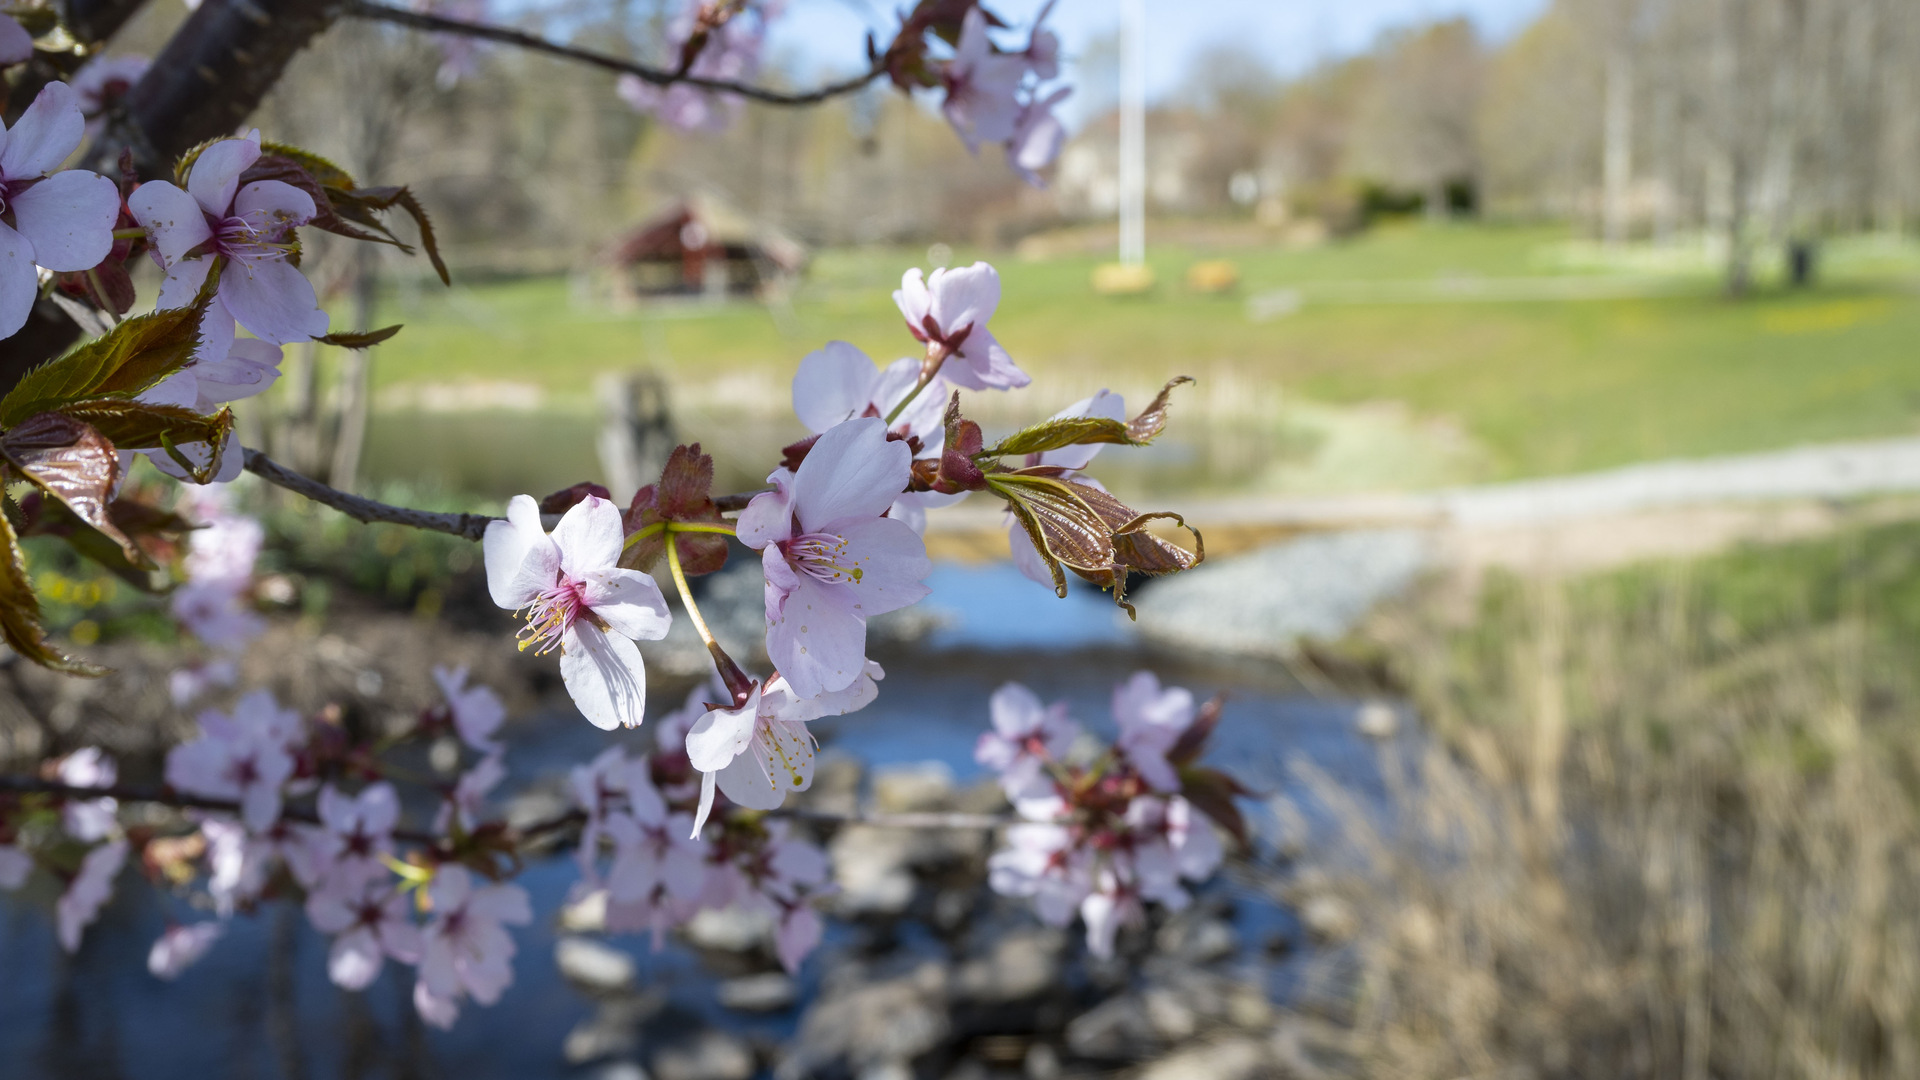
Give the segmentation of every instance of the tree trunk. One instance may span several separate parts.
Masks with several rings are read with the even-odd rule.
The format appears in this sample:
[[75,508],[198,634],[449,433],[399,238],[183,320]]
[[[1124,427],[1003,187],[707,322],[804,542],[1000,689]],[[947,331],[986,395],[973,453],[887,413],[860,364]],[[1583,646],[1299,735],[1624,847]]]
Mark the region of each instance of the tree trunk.
[[1632,64],[1630,52],[1623,46],[1612,51],[1605,66],[1603,137],[1603,236],[1609,246],[1625,241],[1629,225],[1629,203],[1632,174]]

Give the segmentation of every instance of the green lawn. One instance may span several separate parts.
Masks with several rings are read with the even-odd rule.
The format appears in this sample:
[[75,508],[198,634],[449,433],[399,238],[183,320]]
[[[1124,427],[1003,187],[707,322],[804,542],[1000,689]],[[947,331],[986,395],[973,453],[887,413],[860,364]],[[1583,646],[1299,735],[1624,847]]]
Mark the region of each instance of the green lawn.
[[[1419,418],[1454,422],[1477,445],[1483,478],[1559,473],[1660,457],[1758,449],[1801,442],[1906,433],[1920,426],[1920,247],[1866,238],[1828,245],[1818,288],[1794,295],[1772,288],[1740,303],[1722,298],[1705,253],[1602,259],[1555,228],[1397,226],[1312,250],[1160,248],[1151,257],[1161,285],[1148,296],[1121,298],[1096,296],[1088,285],[1096,257],[1025,261],[1007,252],[990,257],[1003,272],[1004,300],[992,328],[1050,405],[1099,384],[1143,396],[1170,373],[1278,387],[1292,400],[1338,406],[1401,401]],[[845,337],[882,360],[914,351],[888,296],[903,269],[925,261],[918,251],[822,252],[784,319],[753,303],[625,315],[573,304],[566,280],[546,279],[413,291],[382,314],[408,327],[377,354],[380,386],[473,380],[538,383],[560,401],[582,402],[596,372],[639,365],[663,366],[685,381],[759,371],[782,386],[800,357],[825,340]],[[1622,299],[1528,302],[1365,302],[1366,281],[1395,289],[1528,276],[1574,276],[1644,285],[1655,295]],[[1237,294],[1213,297],[1188,291],[1181,280],[1193,261],[1218,257],[1233,259],[1242,277]],[[1246,297],[1277,288],[1297,288],[1306,301],[1299,311],[1260,323],[1249,318]]]

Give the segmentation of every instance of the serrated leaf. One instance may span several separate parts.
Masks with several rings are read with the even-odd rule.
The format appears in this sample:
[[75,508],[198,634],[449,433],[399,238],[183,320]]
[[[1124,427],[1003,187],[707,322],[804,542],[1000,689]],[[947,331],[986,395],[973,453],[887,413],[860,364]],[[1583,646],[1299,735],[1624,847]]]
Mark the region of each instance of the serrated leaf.
[[[22,536],[52,536],[62,539],[81,555],[106,569],[136,589],[152,594],[163,594],[171,590],[171,582],[156,582],[151,556],[139,563],[130,560],[119,545],[78,519],[61,502],[34,491],[21,500],[20,505],[27,524],[21,531]],[[109,514],[123,532],[136,537],[141,534],[122,510],[129,505],[127,500],[116,500],[109,508]]]
[[[669,456],[659,481],[638,490],[623,520],[628,536],[656,525],[673,523],[726,524],[716,504],[712,501],[713,459],[696,444],[676,446]],[[727,535],[715,533],[689,532],[671,534],[684,573],[694,577],[715,572],[725,566],[729,551]],[[635,541],[624,549],[618,565],[630,569],[649,570],[665,555],[668,536],[664,530]]]
[[1216,769],[1189,766],[1178,770],[1181,781],[1181,795],[1198,810],[1231,834],[1243,848],[1248,839],[1246,823],[1235,802],[1236,797],[1251,794],[1228,774]]
[[444,284],[450,284],[450,276],[438,249],[430,217],[407,186],[360,187],[348,172],[328,160],[297,147],[276,143],[264,143],[262,158],[243,175],[243,180],[272,178],[291,183],[315,197],[317,214],[308,225],[356,240],[388,243],[410,254],[414,249],[399,239],[377,215],[397,207],[412,217],[421,238],[421,245]]
[[161,449],[168,442],[178,445],[202,442],[212,444],[217,452],[232,431],[233,419],[230,408],[211,415],[203,415],[179,406],[153,404],[117,398],[97,398],[66,403],[59,408],[59,412],[93,427],[117,448],[123,450]]
[[190,363],[198,342],[200,321],[212,292],[207,290],[192,307],[167,309],[124,320],[109,333],[29,371],[0,402],[0,426],[9,428],[38,413],[55,411],[73,400],[111,396],[129,398]]
[[1143,446],[1148,444],[1164,430],[1171,389],[1194,380],[1183,375],[1169,381],[1146,409],[1132,420],[1124,422],[1102,417],[1071,417],[1048,420],[1021,430],[1008,437],[992,448],[975,455],[979,459],[1042,453],[1071,446],[1103,444]]
[[401,323],[390,326],[363,332],[336,332],[327,334],[315,339],[320,343],[357,350],[366,349],[390,339],[402,329]]
[[23,657],[48,668],[86,677],[97,677],[107,673],[107,669],[88,662],[67,657],[49,643],[40,621],[40,608],[27,574],[24,555],[12,523],[6,514],[0,512],[0,545],[4,545],[5,553],[0,556],[0,634],[8,645]]
[[1178,376],[1168,381],[1145,410],[1127,424],[1130,439],[1137,444],[1145,444],[1155,437],[1164,429],[1171,391],[1177,386],[1195,381],[1189,376]]
[[1111,571],[1115,557],[1110,528],[1097,512],[1078,496],[1074,486],[1057,478],[1004,473],[986,475],[986,488],[1006,500],[1053,577],[1056,594],[1064,598],[1067,589],[1063,566],[1081,573]]
[[111,518],[109,505],[120,474],[119,456],[114,445],[85,422],[57,413],[41,413],[7,430],[0,438],[0,453],[18,473],[48,495],[59,500],[74,516],[118,545],[130,562],[144,563],[145,555]]

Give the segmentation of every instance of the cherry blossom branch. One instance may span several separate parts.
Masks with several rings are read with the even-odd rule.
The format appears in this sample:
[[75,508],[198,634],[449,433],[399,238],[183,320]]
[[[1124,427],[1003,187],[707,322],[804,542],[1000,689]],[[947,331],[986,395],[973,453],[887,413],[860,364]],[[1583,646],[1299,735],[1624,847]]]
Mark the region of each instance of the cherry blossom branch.
[[[43,794],[82,799],[112,798],[124,803],[144,803],[184,809],[197,809],[239,814],[242,805],[235,800],[196,796],[163,786],[120,784],[96,787],[71,784],[36,776],[0,774],[0,792]],[[1013,823],[1016,819],[1000,815],[953,812],[849,813],[785,807],[764,812],[768,815],[823,825],[861,825],[881,828],[991,830]],[[579,810],[573,810],[512,829],[512,836],[522,841],[535,839],[581,823],[585,817]],[[396,838],[429,846],[440,844],[442,838],[426,833],[397,828],[393,834]],[[309,824],[321,823],[313,809],[288,805],[283,810],[283,817]]]
[[366,0],[349,0],[342,9],[343,15],[397,24],[415,29],[478,38],[545,53],[618,73],[631,75],[657,87],[682,84],[708,90],[729,93],[767,104],[786,106],[810,105],[859,90],[887,72],[879,62],[857,75],[804,92],[786,92],[728,80],[700,77],[678,70],[649,66],[612,55],[562,44],[516,29],[465,21]]
[[[270,483],[338,511],[363,523],[387,523],[449,534],[473,541],[482,540],[488,523],[504,519],[484,514],[427,511],[391,505],[336,489],[279,464],[262,452],[251,448],[243,448],[245,469]],[[716,496],[713,501],[723,511],[737,512],[745,507],[754,493]],[[715,528],[698,531],[722,531]]]
[[[100,786],[77,785],[35,776],[0,774],[0,791],[22,794],[43,794],[82,799],[112,798],[122,803],[143,803],[185,809],[200,809],[239,815],[243,806],[236,800],[207,797],[178,791],[170,787],[123,784]],[[322,824],[317,812],[309,807],[283,806],[282,817],[308,824]],[[399,839],[430,846],[438,844],[439,838],[424,832],[396,828],[392,835]]]
[[482,540],[489,522],[500,519],[482,514],[433,512],[394,506],[338,490],[279,464],[260,451],[243,447],[245,469],[268,482],[338,511],[363,523],[389,523],[449,534],[473,541]]

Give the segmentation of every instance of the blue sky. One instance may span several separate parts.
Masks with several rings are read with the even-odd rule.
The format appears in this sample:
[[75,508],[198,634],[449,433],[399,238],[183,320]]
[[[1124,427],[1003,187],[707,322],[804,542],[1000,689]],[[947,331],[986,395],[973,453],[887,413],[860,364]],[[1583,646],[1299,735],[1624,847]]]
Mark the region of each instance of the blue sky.
[[[1147,0],[1149,95],[1162,98],[1179,85],[1194,56],[1209,46],[1226,41],[1244,42],[1270,56],[1281,71],[1300,71],[1319,59],[1362,51],[1383,29],[1460,15],[1471,17],[1491,39],[1502,40],[1526,25],[1546,7],[1548,0]],[[789,0],[786,16],[778,22],[773,41],[776,53],[792,58],[799,70],[851,70],[863,63],[864,33],[872,27],[883,46],[896,19],[894,11],[912,0]],[[1063,50],[1071,57],[1093,39],[1118,27],[1117,0],[1058,0],[1050,20],[1062,37]],[[1025,26],[1041,6],[1042,0],[990,0],[989,7],[1016,26]]]

